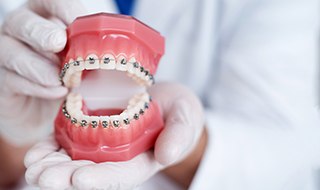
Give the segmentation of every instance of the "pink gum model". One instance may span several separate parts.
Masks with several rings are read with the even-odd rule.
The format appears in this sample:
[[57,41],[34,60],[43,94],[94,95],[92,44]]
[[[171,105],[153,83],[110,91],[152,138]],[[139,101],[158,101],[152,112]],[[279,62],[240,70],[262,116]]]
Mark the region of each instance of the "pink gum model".
[[[72,91],[80,86],[80,83],[89,78],[97,77],[99,72],[107,76],[119,76],[113,74],[120,72],[126,77],[134,80],[140,91],[133,97],[121,100],[119,105],[110,101],[105,107],[93,108],[82,98],[81,94],[70,92],[61,107],[55,121],[55,136],[57,141],[68,153],[75,160],[84,159],[96,162],[115,161],[126,161],[145,151],[152,148],[164,124],[158,104],[148,94],[146,90],[148,86],[152,85],[159,61],[164,52],[164,39],[159,33],[132,17],[103,13],[77,18],[67,29],[68,40],[65,49],[59,54],[62,60],[60,78],[61,82]],[[113,80],[104,80],[103,83],[117,83],[117,77]],[[123,107],[124,103],[128,107]],[[103,84],[102,88],[106,88]]]

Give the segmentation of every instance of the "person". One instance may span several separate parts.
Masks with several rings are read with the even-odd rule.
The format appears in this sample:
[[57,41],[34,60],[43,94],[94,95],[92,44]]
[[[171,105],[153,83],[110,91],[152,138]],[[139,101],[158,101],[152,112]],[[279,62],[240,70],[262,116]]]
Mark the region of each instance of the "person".
[[[30,0],[7,15],[4,10],[14,9],[11,1],[3,0],[1,4],[2,15],[6,15],[3,21],[0,43],[0,106],[0,176],[1,186],[18,179],[24,171],[23,158],[25,154],[26,178],[28,183],[46,189],[130,189],[149,182],[154,174],[160,171],[169,178],[155,183],[147,189],[227,189],[306,190],[319,189],[320,124],[319,109],[319,3],[315,0],[301,1],[297,0],[259,1],[203,0],[171,1],[141,0],[135,2],[132,14],[164,35],[166,39],[166,53],[161,61],[156,78],[158,82],[149,91],[159,103],[164,113],[165,127],[156,142],[154,153],[150,152],[144,153],[127,162],[94,164],[88,161],[74,161],[57,145],[52,136],[46,137],[51,133],[53,120],[59,105],[67,91],[58,80],[58,61],[56,53],[62,50],[66,42],[65,27],[78,16],[101,11],[114,13],[118,12],[115,1],[45,0]],[[27,150],[40,139],[45,139],[37,144],[26,154]],[[173,185],[165,186],[171,181]]]

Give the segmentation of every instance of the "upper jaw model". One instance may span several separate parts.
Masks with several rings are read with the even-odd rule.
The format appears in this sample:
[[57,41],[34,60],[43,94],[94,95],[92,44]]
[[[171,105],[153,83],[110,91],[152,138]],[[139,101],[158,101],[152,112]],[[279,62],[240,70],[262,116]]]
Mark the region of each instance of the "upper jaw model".
[[55,136],[57,141],[68,153],[75,160],[82,159],[91,160],[95,162],[116,161],[123,161],[128,160],[140,153],[152,148],[157,137],[164,125],[158,105],[147,93],[147,87],[154,83],[154,77],[159,61],[164,52],[164,39],[159,33],[132,17],[103,13],[78,18],[67,28],[68,39],[66,47],[60,54],[62,62],[61,66],[60,81],[71,90],[62,105],[55,120]]

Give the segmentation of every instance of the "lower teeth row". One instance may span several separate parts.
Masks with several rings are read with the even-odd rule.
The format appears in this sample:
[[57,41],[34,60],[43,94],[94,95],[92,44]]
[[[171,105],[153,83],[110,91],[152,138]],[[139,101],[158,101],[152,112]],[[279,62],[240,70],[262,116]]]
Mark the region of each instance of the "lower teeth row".
[[121,118],[121,120],[117,119],[111,119],[112,116],[111,115],[109,120],[105,120],[93,121],[90,122],[84,119],[80,120],[78,120],[70,115],[67,110],[66,107],[66,101],[64,102],[62,107],[62,111],[65,117],[73,124],[77,125],[77,124],[82,127],[88,127],[90,124],[92,128],[96,128],[100,125],[99,124],[104,128],[108,128],[112,126],[112,127],[116,128],[120,127],[121,124],[128,125],[129,125],[132,120],[137,120],[141,117],[140,116],[144,114],[149,107],[152,99],[149,96],[149,102],[145,102],[144,105],[144,107],[140,109],[138,113],[133,114],[132,118],[126,117],[128,118]]

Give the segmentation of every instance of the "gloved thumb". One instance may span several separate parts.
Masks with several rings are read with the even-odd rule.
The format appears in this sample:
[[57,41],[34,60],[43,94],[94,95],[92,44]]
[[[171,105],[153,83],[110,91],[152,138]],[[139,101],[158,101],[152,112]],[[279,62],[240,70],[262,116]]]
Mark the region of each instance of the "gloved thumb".
[[156,142],[155,149],[155,157],[157,161],[163,165],[168,165],[172,164],[181,160],[191,152],[195,146],[197,141],[199,138],[203,124],[201,113],[197,112],[198,108],[194,108],[192,104],[184,99],[181,99],[172,104],[170,111],[165,119],[165,127],[159,136]]

